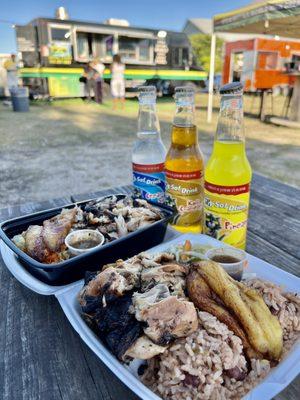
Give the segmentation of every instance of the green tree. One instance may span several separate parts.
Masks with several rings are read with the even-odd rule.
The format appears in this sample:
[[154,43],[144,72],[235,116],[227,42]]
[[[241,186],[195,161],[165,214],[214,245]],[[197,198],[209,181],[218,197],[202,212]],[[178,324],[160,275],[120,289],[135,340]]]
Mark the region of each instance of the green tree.
[[[209,72],[210,62],[211,36],[206,34],[196,34],[188,36],[190,40],[193,50],[196,59],[197,65],[201,66],[206,72]],[[216,38],[216,47],[215,70],[216,73],[220,73],[222,68],[222,54],[223,40],[219,38]]]

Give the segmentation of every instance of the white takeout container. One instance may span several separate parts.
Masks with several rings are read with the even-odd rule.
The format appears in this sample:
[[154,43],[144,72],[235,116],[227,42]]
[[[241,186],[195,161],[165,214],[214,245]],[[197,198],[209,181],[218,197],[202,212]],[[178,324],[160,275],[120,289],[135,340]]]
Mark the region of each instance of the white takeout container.
[[[23,267],[10,249],[1,240],[0,245],[2,257],[7,267],[10,271],[21,283],[37,293],[56,296],[65,314],[73,327],[84,341],[90,348],[122,382],[126,385],[143,400],[159,400],[160,398],[149,389],[140,381],[137,370],[141,362],[136,359],[127,366],[119,362],[101,342],[97,336],[92,332],[81,317],[80,307],[77,300],[77,296],[83,284],[83,280],[67,285],[59,287],[45,284],[35,278],[29,273]],[[300,373],[300,343],[298,342],[292,348],[282,361],[276,367],[271,370],[270,374],[245,396],[243,400],[270,400],[287,386]],[[251,255],[247,254],[249,266],[249,272],[257,277],[271,281],[279,285],[284,286],[285,290],[296,293],[300,291],[300,279],[270,264]],[[183,243],[187,240],[190,240],[192,244],[203,245],[207,245],[219,248],[224,247],[224,243],[218,241],[205,235],[197,235],[189,234],[181,235],[177,232],[169,228],[165,240],[169,240],[149,250],[152,253],[167,251],[172,246]]]

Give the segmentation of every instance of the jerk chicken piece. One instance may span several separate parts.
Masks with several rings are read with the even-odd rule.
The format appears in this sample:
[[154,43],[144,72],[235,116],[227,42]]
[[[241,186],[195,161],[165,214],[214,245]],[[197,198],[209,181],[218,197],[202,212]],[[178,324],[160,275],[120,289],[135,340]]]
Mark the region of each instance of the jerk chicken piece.
[[167,346],[161,346],[156,344],[152,341],[145,335],[144,335],[140,337],[128,348],[128,349],[123,356],[123,360],[126,361],[132,359],[134,359],[147,360],[152,358],[159,354],[163,353],[167,348]]
[[41,226],[35,225],[31,225],[23,235],[25,239],[25,247],[26,251],[29,255],[35,259],[43,261],[48,255],[48,252],[45,246],[42,235],[43,227]]
[[145,293],[135,293],[133,296],[133,304],[135,308],[135,313],[136,319],[145,323],[144,333],[155,343],[159,345],[165,345],[177,338],[186,336],[195,331],[198,327],[197,313],[193,303],[170,295],[168,287],[162,283],[154,287],[149,291]]
[[43,239],[45,245],[49,250],[54,252],[59,250],[71,228],[75,220],[77,212],[77,208],[76,207],[70,210],[64,210],[58,215],[48,220],[44,220],[43,227],[42,235]]
[[109,295],[112,296],[119,297],[135,288],[139,287],[140,281],[140,274],[142,267],[140,259],[136,256],[126,261],[121,260],[117,260],[116,263],[107,264],[100,273],[87,273],[86,278],[85,285],[79,294],[79,301],[81,305],[84,305],[86,296],[96,297],[103,296],[103,300],[105,303],[105,296]]
[[17,235],[12,239],[16,245],[33,258],[44,263],[53,263],[61,261],[59,253],[64,249],[64,241],[80,211],[77,207],[70,210],[64,210],[58,215],[48,220],[44,221],[43,226],[36,225],[32,225],[25,231],[21,235]]
[[105,198],[98,199],[91,201],[84,206],[84,212],[87,224],[96,227],[104,234],[109,241],[126,236],[127,234],[145,226],[149,225],[162,218],[163,216],[159,209],[147,203],[147,201],[133,198],[131,196],[121,195],[112,195]]
[[188,272],[188,268],[177,263],[173,254],[167,253],[161,253],[157,255],[150,255],[142,252],[141,257],[141,261],[143,268],[141,275],[141,289],[145,292],[158,284],[163,284],[167,285],[172,295],[177,295],[184,298],[185,278]]
[[111,265],[99,273],[87,273],[85,279],[85,284],[78,297],[79,302],[81,306],[83,318],[91,328],[106,344],[113,354],[121,360],[126,352],[137,340],[142,334],[142,329],[141,324],[130,311],[132,307],[132,287],[136,284],[132,274],[129,273],[126,277],[119,272],[121,269],[123,274],[126,268],[116,268]]
[[127,293],[122,297],[106,296],[106,300],[103,302],[103,296],[86,296],[84,300],[84,305],[82,305],[83,317],[91,328],[107,345],[111,352],[121,360],[128,349],[135,343],[142,333],[142,329],[141,325],[129,311],[132,306],[132,293]]

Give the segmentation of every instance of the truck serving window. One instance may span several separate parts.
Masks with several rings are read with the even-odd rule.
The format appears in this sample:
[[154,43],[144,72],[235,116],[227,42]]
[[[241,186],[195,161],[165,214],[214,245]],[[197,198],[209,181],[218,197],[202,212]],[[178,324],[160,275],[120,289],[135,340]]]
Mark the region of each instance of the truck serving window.
[[63,28],[51,27],[51,40],[54,41],[64,41],[69,42],[70,40],[70,30],[68,29]]
[[278,61],[278,53],[276,52],[258,51],[257,62],[257,69],[260,70],[275,70],[277,69]]
[[98,57],[102,59],[104,61],[110,61],[112,60],[113,48],[113,42],[114,40],[113,35],[95,34],[93,34],[92,43],[92,47],[93,57]]
[[189,63],[189,53],[188,48],[176,47],[175,46],[172,50],[172,64],[175,66],[187,66]]
[[90,48],[88,38],[88,34],[83,32],[78,32],[77,35],[77,49],[78,59],[81,61],[88,61],[90,57]]
[[149,39],[143,39],[121,36],[119,36],[119,52],[124,62],[129,61],[148,62],[152,61],[152,41]]
[[139,60],[142,61],[148,61],[152,60],[149,58],[151,57],[150,52],[151,41],[148,39],[143,39],[145,40],[140,40],[139,45]]

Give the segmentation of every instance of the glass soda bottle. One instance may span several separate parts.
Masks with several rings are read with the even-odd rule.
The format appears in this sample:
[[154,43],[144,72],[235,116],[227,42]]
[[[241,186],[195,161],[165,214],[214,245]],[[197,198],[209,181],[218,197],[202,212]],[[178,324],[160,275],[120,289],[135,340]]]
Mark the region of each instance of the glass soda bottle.
[[250,195],[250,184],[252,176],[251,168],[246,155],[243,119],[243,109],[242,86],[239,82],[235,82],[224,86],[220,89],[221,99],[220,111],[217,128],[212,154],[207,164],[205,172],[205,185],[204,214],[205,218],[204,233],[240,249],[245,249],[246,245],[246,238],[248,214]]
[[166,178],[166,203],[174,207],[177,212],[173,222],[172,226],[182,232],[202,232],[203,214],[204,178],[204,166],[203,157],[199,147],[197,131],[194,120],[194,100],[195,94],[193,88],[189,87],[176,87],[175,92],[176,111],[173,122],[171,138],[171,145],[167,155],[165,164]]
[[143,86],[139,88],[139,105],[138,124],[137,137],[133,147],[132,157],[133,182],[135,195],[146,200],[163,204],[165,200],[165,178],[164,165],[166,153],[165,147],[161,139],[159,122],[156,111],[156,88],[153,86]]

